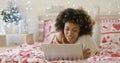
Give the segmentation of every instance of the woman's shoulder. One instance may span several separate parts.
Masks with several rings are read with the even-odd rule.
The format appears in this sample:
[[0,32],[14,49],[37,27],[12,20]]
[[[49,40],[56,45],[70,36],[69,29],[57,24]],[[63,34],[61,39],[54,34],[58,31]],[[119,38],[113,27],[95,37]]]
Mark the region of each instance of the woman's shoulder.
[[86,40],[93,38],[89,35],[83,35],[79,37],[78,40],[85,40],[88,39]]
[[88,40],[90,42],[94,42],[91,36],[89,35],[83,35],[79,37],[77,41],[77,43],[88,43]]

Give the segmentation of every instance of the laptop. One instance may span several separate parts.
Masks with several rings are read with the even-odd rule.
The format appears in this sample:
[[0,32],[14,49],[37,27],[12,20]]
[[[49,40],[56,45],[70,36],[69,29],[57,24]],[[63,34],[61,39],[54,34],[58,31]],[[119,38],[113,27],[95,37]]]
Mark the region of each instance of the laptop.
[[81,44],[41,44],[42,49],[44,53],[46,60],[52,61],[53,60],[72,60],[79,59],[83,59],[82,47]]

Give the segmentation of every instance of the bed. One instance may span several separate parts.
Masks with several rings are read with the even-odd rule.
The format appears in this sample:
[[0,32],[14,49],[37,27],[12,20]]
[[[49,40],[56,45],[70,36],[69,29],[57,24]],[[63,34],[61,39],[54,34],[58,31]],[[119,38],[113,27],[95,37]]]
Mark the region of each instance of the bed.
[[9,49],[1,53],[0,54],[0,63],[119,63],[120,61],[120,43],[113,42],[111,43],[107,43],[100,45],[100,55],[97,55],[89,58],[85,60],[78,60],[80,59],[74,60],[58,60],[60,59],[53,61],[47,61],[44,56],[44,52],[42,50],[40,45],[42,44],[38,42],[27,42],[29,43],[24,43],[18,46],[14,49]]
[[[18,46],[14,49],[9,49],[1,53],[0,54],[0,63],[120,63],[120,37],[119,33],[120,27],[119,30],[115,30],[117,29],[115,28],[110,24],[109,28],[107,29],[105,28],[104,30],[104,25],[107,25],[103,23],[104,24],[101,24],[102,29],[101,32],[101,39],[99,47],[100,49],[100,54],[89,58],[85,60],[81,60],[77,59],[73,60],[60,60],[58,59],[54,61],[47,61],[44,56],[44,52],[42,50],[40,45],[42,44],[38,42],[30,42],[24,43]],[[46,22],[43,24],[47,26],[44,26],[44,32],[43,37],[46,38],[42,40],[45,42],[51,43],[50,42],[50,38],[51,40],[53,36],[55,36],[49,33],[49,32],[53,31],[51,27],[51,26],[50,22],[49,25],[44,24],[49,22],[49,20],[46,20],[48,21],[44,21]],[[111,33],[110,34],[111,30],[115,32],[117,32],[117,33]],[[117,19],[116,21],[118,22],[115,22],[116,24],[119,23]],[[107,32],[110,31],[109,33],[105,33],[103,32]],[[110,19],[110,22],[114,22],[112,21]],[[104,21],[102,22],[106,22],[106,20]],[[108,22],[109,22],[108,20],[107,23]]]

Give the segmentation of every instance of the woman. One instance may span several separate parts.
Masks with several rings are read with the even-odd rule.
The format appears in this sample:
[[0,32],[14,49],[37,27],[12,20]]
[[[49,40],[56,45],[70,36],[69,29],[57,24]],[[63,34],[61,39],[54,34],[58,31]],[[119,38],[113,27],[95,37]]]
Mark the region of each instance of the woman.
[[[96,54],[98,50],[98,48],[97,44],[93,41],[91,37],[92,33],[92,29],[91,18],[83,9],[76,9],[68,8],[59,13],[58,17],[57,15],[55,26],[57,31],[58,31],[55,36],[55,40],[54,38],[53,43],[59,43],[57,44],[61,43],[64,44],[62,43],[69,44],[78,44],[78,43],[82,44],[83,52],[84,59],[88,59],[87,58]],[[60,38],[58,37],[63,36]]]

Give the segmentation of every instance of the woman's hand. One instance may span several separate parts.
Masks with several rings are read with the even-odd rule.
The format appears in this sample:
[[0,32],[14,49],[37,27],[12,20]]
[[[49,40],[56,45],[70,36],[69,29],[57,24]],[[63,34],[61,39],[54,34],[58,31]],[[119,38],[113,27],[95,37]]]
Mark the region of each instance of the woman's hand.
[[86,49],[84,50],[83,51],[83,58],[86,59],[89,57],[90,57],[91,53],[90,54],[90,49]]

